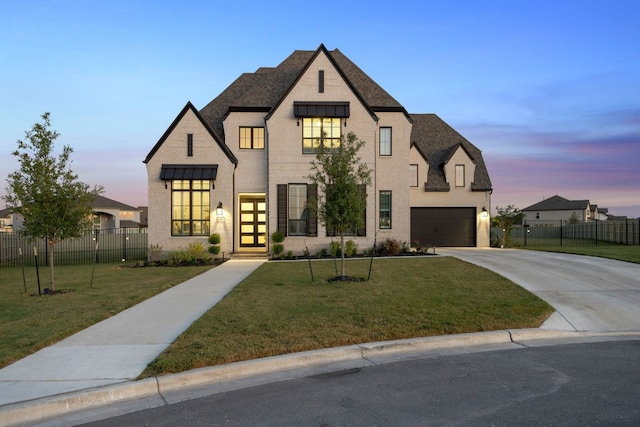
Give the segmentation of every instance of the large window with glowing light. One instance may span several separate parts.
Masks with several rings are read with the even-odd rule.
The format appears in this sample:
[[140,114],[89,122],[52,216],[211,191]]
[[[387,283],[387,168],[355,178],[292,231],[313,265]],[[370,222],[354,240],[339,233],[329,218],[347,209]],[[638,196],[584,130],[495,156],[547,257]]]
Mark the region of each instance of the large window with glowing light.
[[172,180],[172,205],[171,234],[174,236],[208,236],[210,233],[210,190],[211,182],[208,180]]
[[328,149],[333,149],[338,147],[340,143],[341,129],[341,118],[306,118],[302,118],[303,130],[303,154],[314,154],[321,143]]

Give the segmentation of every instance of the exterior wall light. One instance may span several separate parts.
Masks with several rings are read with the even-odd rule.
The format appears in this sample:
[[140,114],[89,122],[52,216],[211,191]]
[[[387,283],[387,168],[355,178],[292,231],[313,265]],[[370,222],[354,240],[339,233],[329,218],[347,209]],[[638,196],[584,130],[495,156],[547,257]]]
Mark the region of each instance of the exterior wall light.
[[488,212],[485,206],[484,208],[483,206],[482,211],[481,217],[483,218],[487,218],[488,216]]
[[216,211],[217,216],[223,216],[223,207],[222,202],[219,202],[217,206]]

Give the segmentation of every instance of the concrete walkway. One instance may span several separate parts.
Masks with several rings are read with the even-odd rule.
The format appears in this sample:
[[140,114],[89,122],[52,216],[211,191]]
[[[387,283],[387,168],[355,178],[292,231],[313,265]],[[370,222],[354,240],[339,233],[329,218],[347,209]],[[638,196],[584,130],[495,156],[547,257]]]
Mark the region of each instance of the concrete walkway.
[[159,354],[196,320],[217,303],[231,290],[265,261],[258,259],[244,260],[231,260],[82,331],[54,345],[43,349],[0,370],[0,406],[64,393],[120,383],[135,379],[146,367]]

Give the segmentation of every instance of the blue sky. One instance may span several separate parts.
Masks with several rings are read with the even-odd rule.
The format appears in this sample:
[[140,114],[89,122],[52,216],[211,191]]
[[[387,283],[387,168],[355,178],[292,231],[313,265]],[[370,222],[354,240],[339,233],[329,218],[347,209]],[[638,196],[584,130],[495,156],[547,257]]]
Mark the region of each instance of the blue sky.
[[85,183],[104,185],[108,197],[136,206],[147,204],[145,157],[188,100],[201,109],[241,74],[265,66],[276,66],[295,49],[314,50],[322,43],[329,49],[340,49],[412,113],[435,113],[482,150],[493,182],[493,207],[512,204],[521,209],[557,194],[569,199],[587,199],[617,215],[640,217],[640,0],[434,1],[325,1],[313,4],[296,1],[79,1],[0,1],[0,196],[5,194],[6,176],[19,167],[11,153],[24,135],[46,110],[51,113],[52,127],[62,134],[55,144],[73,146],[73,169]]

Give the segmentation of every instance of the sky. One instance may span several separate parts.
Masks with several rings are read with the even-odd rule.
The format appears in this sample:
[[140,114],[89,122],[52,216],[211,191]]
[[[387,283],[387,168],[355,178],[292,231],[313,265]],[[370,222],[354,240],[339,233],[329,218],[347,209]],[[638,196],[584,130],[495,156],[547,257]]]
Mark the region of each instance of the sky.
[[105,196],[133,206],[147,205],[147,178],[143,159],[189,100],[200,110],[243,73],[278,65],[295,50],[315,50],[322,43],[330,50],[338,48],[412,113],[435,113],[481,150],[493,184],[492,210],[509,205],[522,209],[556,194],[571,200],[587,199],[613,214],[640,218],[640,0],[554,0],[332,1],[313,3],[294,1],[240,1],[0,0],[0,197],[6,194],[6,177],[20,167],[12,152],[44,112],[50,112],[52,128],[61,134],[56,141],[57,153],[66,145],[73,147],[72,169],[85,184],[104,186]]

